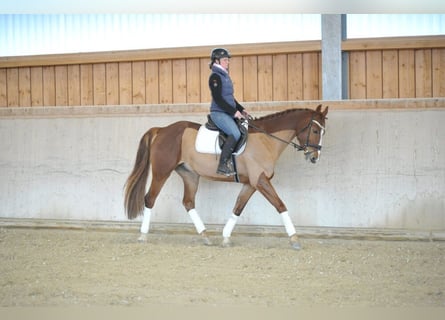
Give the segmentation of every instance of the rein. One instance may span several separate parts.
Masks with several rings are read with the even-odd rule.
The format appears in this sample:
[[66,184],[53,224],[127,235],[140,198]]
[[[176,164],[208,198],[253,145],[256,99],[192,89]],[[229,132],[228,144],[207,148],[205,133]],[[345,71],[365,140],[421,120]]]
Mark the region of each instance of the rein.
[[[274,135],[269,133],[263,129],[254,125],[250,123],[248,123],[249,127],[251,127],[260,132],[277,140],[286,144],[290,145],[299,151],[303,151],[304,149],[305,148],[292,141],[287,141],[278,137]],[[308,127],[306,126],[303,130]]]
[[291,146],[298,150],[299,151],[303,151],[308,147],[312,147],[318,150],[321,150],[322,146],[320,145],[315,145],[309,144],[310,129],[312,125],[314,122],[324,131],[325,129],[319,122],[314,120],[314,116],[313,115],[310,121],[307,126],[306,126],[297,133],[296,138],[300,133],[309,128],[308,137],[307,135],[306,144],[302,146],[292,141],[287,141],[276,136],[270,133],[269,133],[263,129],[254,125],[249,122],[248,125],[256,130],[269,136],[281,142]]

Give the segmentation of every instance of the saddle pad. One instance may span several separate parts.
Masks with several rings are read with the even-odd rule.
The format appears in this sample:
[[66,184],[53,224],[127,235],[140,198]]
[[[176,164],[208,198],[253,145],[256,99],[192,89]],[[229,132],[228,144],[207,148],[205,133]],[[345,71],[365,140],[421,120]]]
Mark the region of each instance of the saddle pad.
[[[196,151],[201,153],[216,154],[221,154],[221,150],[218,140],[219,132],[217,131],[207,129],[203,124],[198,131],[195,143],[195,147]],[[239,150],[239,151],[233,154],[238,155],[244,151],[246,144],[244,144]]]

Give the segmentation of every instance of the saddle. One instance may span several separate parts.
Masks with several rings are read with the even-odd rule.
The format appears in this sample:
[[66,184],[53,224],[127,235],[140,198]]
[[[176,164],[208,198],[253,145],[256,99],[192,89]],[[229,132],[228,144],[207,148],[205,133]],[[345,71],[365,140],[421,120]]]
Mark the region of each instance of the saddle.
[[[220,154],[223,146],[228,136],[222,131],[216,125],[211,119],[210,115],[207,115],[207,122],[203,125],[199,129],[195,144],[196,151],[203,153]],[[246,145],[247,140],[248,136],[248,122],[235,119],[236,122],[241,132],[241,136],[233,152],[233,154],[237,155],[242,153]]]

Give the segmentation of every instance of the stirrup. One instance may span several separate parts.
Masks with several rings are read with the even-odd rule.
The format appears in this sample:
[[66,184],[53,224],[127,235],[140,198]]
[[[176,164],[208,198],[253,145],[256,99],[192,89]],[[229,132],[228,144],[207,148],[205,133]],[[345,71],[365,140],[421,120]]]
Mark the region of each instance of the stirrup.
[[235,170],[234,169],[233,163],[231,159],[227,159],[229,160],[224,163],[219,165],[217,169],[217,173],[223,175],[228,176],[232,176],[236,174]]

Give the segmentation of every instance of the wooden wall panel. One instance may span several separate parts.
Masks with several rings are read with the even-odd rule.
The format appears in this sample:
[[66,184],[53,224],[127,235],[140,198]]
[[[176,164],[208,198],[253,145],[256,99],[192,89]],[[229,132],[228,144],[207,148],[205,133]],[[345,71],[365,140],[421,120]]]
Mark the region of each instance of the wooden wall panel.
[[287,60],[287,54],[281,54],[279,55],[273,55],[272,59],[273,61],[272,80],[273,78],[273,101],[286,101],[288,98],[288,77],[287,73],[288,69]]
[[0,107],[5,107],[8,105],[7,100],[7,69],[5,68],[1,68],[0,71]]
[[159,63],[159,103],[163,104],[165,103],[170,104],[168,103],[173,103],[173,87],[172,60],[161,60]]
[[145,64],[146,72],[145,70],[146,80],[146,104],[156,104],[160,103],[159,96],[159,66],[158,61],[147,61]]
[[319,58],[318,53],[303,53],[303,70],[304,68],[303,77],[303,100],[315,100],[319,99],[319,67]]
[[244,91],[243,70],[243,58],[241,57],[232,57],[231,60],[229,70],[230,75],[233,82],[235,97],[236,100],[242,104],[242,101],[244,101],[244,94],[243,96]]
[[398,62],[398,50],[383,50],[382,55],[382,98],[398,98],[399,92],[399,85]]
[[93,97],[94,105],[105,105],[107,104],[106,85],[106,67],[104,63],[93,64]]
[[120,94],[119,85],[119,64],[117,63],[107,63],[106,66],[106,104],[109,105],[118,105],[119,103],[119,92]]
[[416,97],[432,97],[432,67],[431,63],[432,63],[431,49],[427,49],[423,50],[415,50],[415,78],[416,82],[415,83]]
[[209,59],[207,58],[201,58],[200,61],[200,74],[201,94],[201,102],[210,103],[211,101],[211,95],[208,83],[209,75],[210,77]]
[[7,90],[8,106],[19,106],[19,91],[18,93],[19,83],[18,68],[10,68],[8,69],[7,70]]
[[89,106],[94,104],[93,96],[93,68],[92,64],[86,64],[80,66],[80,87],[81,101],[81,105],[85,106]]
[[258,58],[258,101],[273,101],[273,62],[272,55],[259,55]]
[[43,106],[43,68],[41,67],[32,67],[30,68],[31,76],[31,106]]
[[206,81],[208,79],[204,78],[201,82],[200,59],[187,59],[186,64],[186,86],[187,84],[186,101],[188,103],[197,103],[201,102],[201,83]]
[[176,59],[172,61],[172,73],[173,103],[185,103],[187,100],[187,82],[186,63],[186,59]]
[[133,94],[132,101],[133,104],[146,104],[146,84],[145,77],[146,79],[145,72],[146,72],[145,67],[145,62],[141,61],[136,62],[132,62],[132,96]]
[[301,52],[296,54],[289,54],[288,57],[288,100],[303,100],[303,69],[302,56]]
[[55,66],[55,79],[56,101],[56,105],[59,106],[67,106],[68,104],[68,69],[66,65],[61,65],[63,66]]
[[68,105],[71,106],[77,106],[81,105],[81,101],[80,76],[80,65],[75,64],[77,65],[69,65],[68,68]]
[[349,99],[366,99],[366,55],[365,51],[358,51],[349,53]]
[[432,72],[433,92],[433,97],[445,97],[445,49],[432,49],[432,60],[433,68]]
[[399,50],[399,98],[415,98],[415,83],[414,54],[414,50]]
[[18,69],[19,73],[19,106],[25,107],[31,105],[31,83],[30,68],[28,67],[22,67]]
[[367,51],[366,54],[366,99],[377,99],[382,98],[382,50],[376,50],[374,51]]
[[258,69],[257,56],[248,56],[243,58],[243,101],[258,101]]
[[131,62],[120,62],[118,67],[119,71],[119,77],[118,75],[119,83],[119,104],[132,104],[132,95],[133,97],[132,88],[132,66]]
[[55,106],[56,100],[55,79],[55,67],[53,66],[44,66],[43,69],[43,106]]

